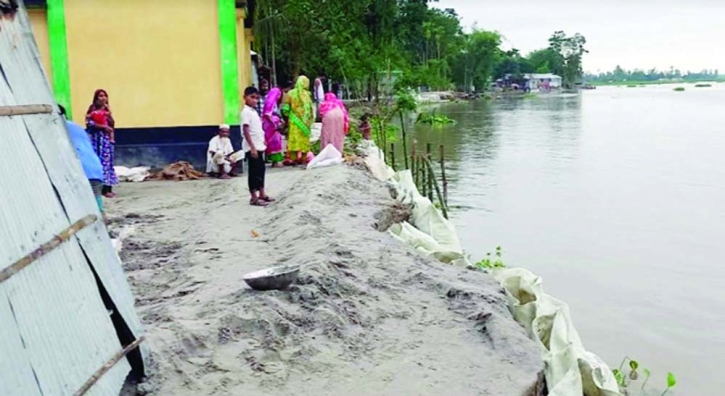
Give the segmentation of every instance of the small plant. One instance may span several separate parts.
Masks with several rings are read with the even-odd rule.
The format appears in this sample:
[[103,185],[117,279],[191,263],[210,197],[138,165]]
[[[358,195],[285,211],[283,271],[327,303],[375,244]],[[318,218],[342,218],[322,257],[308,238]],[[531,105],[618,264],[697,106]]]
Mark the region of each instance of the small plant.
[[429,124],[434,126],[439,125],[455,124],[456,121],[446,116],[433,113],[421,113],[418,117],[416,122],[419,123]]
[[502,258],[502,246],[497,246],[493,255],[490,251],[486,255],[486,257],[475,264],[476,268],[483,270],[489,270],[501,268],[505,268]]
[[651,373],[649,369],[645,369],[643,370],[645,377],[645,379],[642,384],[641,389],[644,389],[651,375]]
[[[630,389],[634,386],[639,385],[640,376],[639,373],[640,366],[639,362],[628,357],[625,357],[622,361],[618,369],[613,369],[612,373],[623,395],[628,395],[632,394]],[[666,395],[677,383],[676,379],[673,373],[669,372],[667,378],[667,387],[661,395],[662,396]],[[639,387],[643,392],[649,381],[651,374],[650,370],[646,368],[642,368],[642,382]],[[628,374],[624,373],[623,368],[627,362],[630,370]],[[646,395],[656,394],[657,390],[646,391]]]
[[639,366],[638,362],[634,360],[630,360],[629,365],[631,370],[630,373],[629,377],[632,381],[636,381],[637,380],[639,375],[638,374],[637,370]]
[[677,382],[676,378],[672,372],[669,372],[667,378],[667,387],[665,390],[662,394],[663,396],[676,386]]
[[674,91],[678,92],[682,92],[686,90],[685,89],[684,87],[678,87],[674,88]]

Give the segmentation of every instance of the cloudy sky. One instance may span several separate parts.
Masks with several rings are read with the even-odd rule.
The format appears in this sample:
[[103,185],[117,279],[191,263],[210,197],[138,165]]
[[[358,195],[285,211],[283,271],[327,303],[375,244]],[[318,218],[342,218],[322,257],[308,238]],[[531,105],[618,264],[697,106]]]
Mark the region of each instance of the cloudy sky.
[[721,74],[725,74],[725,0],[494,0],[439,0],[434,6],[440,8],[454,8],[461,17],[464,28],[477,24],[479,28],[498,31],[505,36],[504,45],[517,48],[524,53],[546,46],[548,37],[556,30],[563,30],[570,34],[578,32],[586,36],[589,53],[584,60],[584,69],[591,72],[611,70],[618,64],[627,69],[655,67],[668,70],[671,65],[683,70],[719,69]]

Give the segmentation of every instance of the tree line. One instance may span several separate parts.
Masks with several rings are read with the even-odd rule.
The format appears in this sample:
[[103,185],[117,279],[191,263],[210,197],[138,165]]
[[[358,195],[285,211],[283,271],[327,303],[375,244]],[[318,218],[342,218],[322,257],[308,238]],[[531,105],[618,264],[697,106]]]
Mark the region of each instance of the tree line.
[[525,55],[514,49],[506,51],[502,49],[502,35],[498,32],[475,27],[465,32],[455,10],[430,7],[434,0],[327,0],[323,1],[303,0],[257,0],[251,14],[254,18],[255,48],[272,70],[272,82],[293,78],[301,74],[314,75],[327,75],[329,79],[343,83],[357,96],[376,96],[380,86],[395,80],[395,86],[412,87],[425,86],[437,91],[451,89],[484,91],[492,81],[508,76],[512,79],[520,79],[524,73],[552,73],[562,76],[565,85],[572,86],[581,80],[585,38],[579,34],[569,36],[563,32],[556,32],[551,36],[547,47]]
[[692,71],[683,72],[673,67],[666,71],[658,70],[655,67],[647,71],[639,69],[630,70],[626,70],[617,65],[614,70],[606,72],[594,73],[588,73],[584,75],[584,80],[593,83],[615,83],[638,82],[673,81],[688,81],[692,82],[703,81],[715,81],[720,79],[719,70],[703,70],[699,72],[690,72]]

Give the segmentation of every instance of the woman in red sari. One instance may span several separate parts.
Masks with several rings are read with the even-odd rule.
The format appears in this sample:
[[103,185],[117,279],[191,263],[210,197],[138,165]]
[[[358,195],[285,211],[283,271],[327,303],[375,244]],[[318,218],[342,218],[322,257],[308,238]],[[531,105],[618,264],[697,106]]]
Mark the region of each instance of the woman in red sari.
[[102,89],[97,89],[94,94],[93,101],[87,110],[86,117],[87,132],[88,132],[95,151],[101,161],[103,169],[103,188],[102,193],[105,197],[110,198],[115,196],[111,188],[119,183],[114,168],[115,135],[114,134],[115,122],[110,109],[107,92]]

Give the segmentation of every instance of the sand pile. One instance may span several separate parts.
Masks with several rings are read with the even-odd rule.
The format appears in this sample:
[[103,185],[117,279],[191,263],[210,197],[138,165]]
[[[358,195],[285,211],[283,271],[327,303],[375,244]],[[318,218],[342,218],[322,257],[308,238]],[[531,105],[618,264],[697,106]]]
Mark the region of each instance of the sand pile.
[[185,161],[179,161],[168,165],[161,170],[153,174],[149,178],[149,180],[170,180],[177,181],[196,180],[207,176],[202,172],[198,171],[189,163]]
[[[485,274],[446,266],[422,257],[380,230],[406,217],[407,208],[395,204],[385,186],[362,171],[345,166],[311,171],[283,170],[269,174],[270,193],[278,193],[278,202],[267,208],[248,207],[243,180],[124,185],[111,211],[118,227],[133,225],[136,233],[126,241],[122,255],[147,331],[154,359],[153,376],[140,390],[158,395],[536,395],[541,393],[543,364],[538,351],[510,316],[500,287]],[[303,267],[298,280],[287,291],[255,292],[242,282],[243,273],[278,264],[296,264]]]

